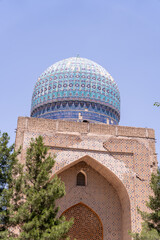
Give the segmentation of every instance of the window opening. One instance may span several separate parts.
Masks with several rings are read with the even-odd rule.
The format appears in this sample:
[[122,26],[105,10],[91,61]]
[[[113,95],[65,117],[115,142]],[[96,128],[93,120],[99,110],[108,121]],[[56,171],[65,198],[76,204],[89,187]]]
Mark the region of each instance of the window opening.
[[86,180],[85,182],[86,178],[85,180],[85,175],[81,172],[80,171],[77,175],[77,186],[85,186],[86,184]]

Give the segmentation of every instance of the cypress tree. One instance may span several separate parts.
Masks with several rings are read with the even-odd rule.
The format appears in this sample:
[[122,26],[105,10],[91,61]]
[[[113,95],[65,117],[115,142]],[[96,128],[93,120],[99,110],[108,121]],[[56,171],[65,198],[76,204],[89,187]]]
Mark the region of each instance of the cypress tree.
[[32,139],[30,146],[27,150],[26,157],[26,161],[24,166],[17,161],[16,161],[12,168],[12,181],[10,182],[9,189],[5,191],[7,192],[9,198],[11,199],[8,208],[9,215],[9,219],[5,230],[1,235],[1,239],[22,240],[51,240],[68,239],[67,234],[74,221],[66,221],[64,217],[57,218],[57,214],[59,209],[56,205],[55,201],[65,195],[65,187],[63,182],[56,176],[51,179],[52,168],[53,168],[55,161],[53,157],[48,153],[48,148],[44,146],[43,140],[41,136],[34,140]]
[[9,203],[9,199],[7,195],[6,194],[6,190],[8,187],[11,180],[11,170],[13,165],[14,165],[16,157],[18,153],[14,151],[14,144],[10,145],[12,146],[7,146],[9,145],[9,141],[10,139],[7,133],[3,133],[2,135],[0,131],[0,230],[1,229],[3,229],[8,220],[8,214],[7,207]]

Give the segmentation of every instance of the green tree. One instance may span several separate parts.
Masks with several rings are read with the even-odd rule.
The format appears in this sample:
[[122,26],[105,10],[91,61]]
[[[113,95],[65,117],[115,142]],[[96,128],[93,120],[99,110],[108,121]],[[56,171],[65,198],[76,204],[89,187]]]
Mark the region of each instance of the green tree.
[[14,144],[10,146],[7,145],[9,145],[9,141],[10,139],[7,133],[3,133],[2,135],[0,132],[0,226],[2,227],[8,221],[8,217],[7,206],[9,202],[9,198],[7,198],[5,189],[8,187],[9,183],[11,180],[11,170],[14,163],[17,155],[19,153],[14,151]]
[[135,233],[131,234],[135,240],[160,240],[160,169],[158,169],[157,172],[157,174],[152,174],[150,185],[153,192],[153,195],[149,197],[149,201],[146,204],[149,209],[150,209],[150,212],[144,212],[139,209],[138,210],[138,211],[142,217],[143,221],[144,221],[142,225],[142,230],[140,234],[139,233]]
[[160,102],[155,102],[154,105],[155,106],[159,107],[160,106]]
[[44,146],[43,140],[41,136],[34,140],[32,139],[30,146],[27,150],[25,167],[16,160],[12,168],[12,180],[9,185],[9,190],[5,189],[8,195],[11,200],[8,207],[9,217],[8,221],[5,227],[5,231],[1,232],[1,239],[8,240],[6,239],[17,240],[51,240],[68,239],[67,234],[69,230],[73,223],[74,220],[66,221],[64,217],[57,218],[57,214],[59,209],[56,205],[55,201],[65,195],[65,187],[63,182],[56,176],[51,179],[51,174],[55,161],[51,155],[47,153],[48,148]]

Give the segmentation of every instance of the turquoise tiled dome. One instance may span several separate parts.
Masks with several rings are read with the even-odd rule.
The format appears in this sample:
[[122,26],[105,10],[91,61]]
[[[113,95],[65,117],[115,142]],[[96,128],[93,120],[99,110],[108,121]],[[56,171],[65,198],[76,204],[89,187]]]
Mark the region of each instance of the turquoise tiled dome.
[[41,74],[37,81],[33,92],[31,110],[31,116],[34,117],[71,120],[78,121],[101,122],[111,124],[118,124],[120,117],[120,94],[117,85],[111,76],[103,67],[92,61],[84,58],[76,57],[65,59],[54,64]]

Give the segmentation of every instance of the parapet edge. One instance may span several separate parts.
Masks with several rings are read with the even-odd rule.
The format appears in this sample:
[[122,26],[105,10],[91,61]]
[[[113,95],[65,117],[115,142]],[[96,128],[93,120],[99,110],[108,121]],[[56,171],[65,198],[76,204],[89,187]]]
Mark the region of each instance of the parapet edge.
[[45,119],[41,118],[25,117],[18,117],[17,127],[17,131],[21,129],[21,131],[32,131],[32,130],[40,132],[48,131],[48,132],[52,131],[53,132],[68,132],[84,134],[90,134],[109,135],[118,136],[129,137],[146,138],[155,139],[155,133],[154,129],[149,128],[133,127],[125,126],[113,125],[109,125],[101,123],[92,123],[78,122],[59,120]]

